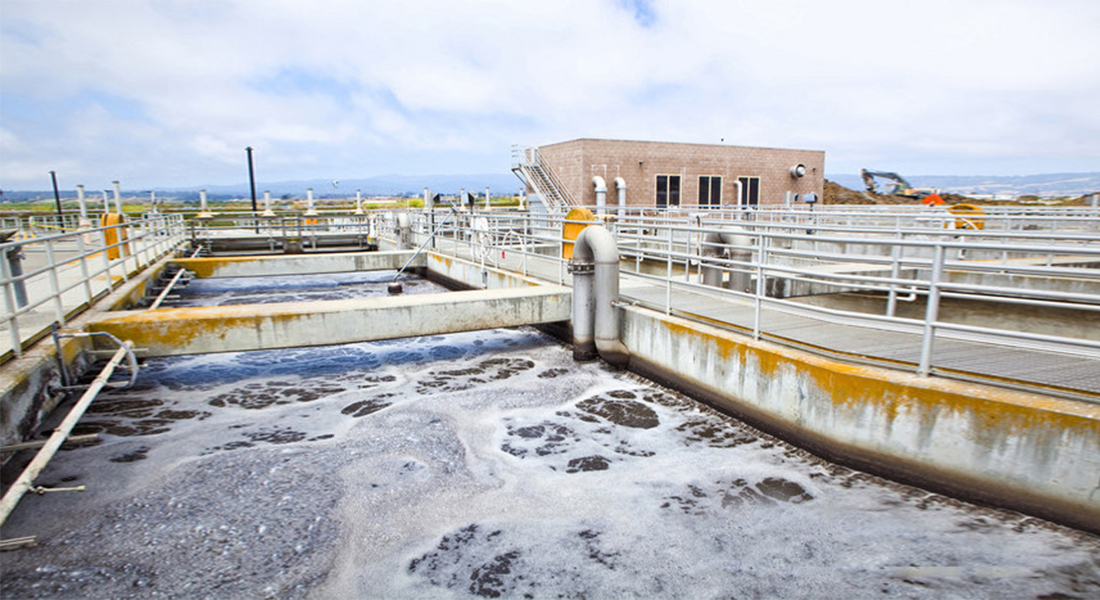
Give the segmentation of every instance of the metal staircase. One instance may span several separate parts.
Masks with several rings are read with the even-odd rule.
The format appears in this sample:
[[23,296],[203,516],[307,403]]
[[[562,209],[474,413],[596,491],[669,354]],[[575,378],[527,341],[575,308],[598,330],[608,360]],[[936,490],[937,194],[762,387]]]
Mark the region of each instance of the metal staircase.
[[544,161],[538,148],[513,145],[512,150],[512,171],[540,197],[548,212],[558,214],[578,205],[568,190],[562,183],[550,165]]

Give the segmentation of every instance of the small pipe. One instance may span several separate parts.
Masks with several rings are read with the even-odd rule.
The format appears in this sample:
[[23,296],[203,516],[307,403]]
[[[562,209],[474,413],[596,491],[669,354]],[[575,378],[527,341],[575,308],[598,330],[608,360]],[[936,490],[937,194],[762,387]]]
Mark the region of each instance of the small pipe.
[[116,212],[121,215],[123,211],[120,186],[120,182],[116,180],[112,182],[113,190],[114,201],[115,201]]
[[[35,440],[6,445],[0,448],[0,452],[14,452],[31,449],[37,449],[45,446],[48,440]],[[97,441],[101,438],[97,432],[93,434],[89,434],[70,436],[65,439],[64,443],[71,444],[79,444]]]
[[86,332],[67,334],[62,334],[54,332],[55,344],[61,338],[83,338],[99,336],[106,337],[121,347],[125,349],[131,373],[131,380],[126,384],[119,386],[123,389],[127,389],[133,386],[136,381],[139,370],[138,362],[136,356],[132,351],[131,346],[121,340],[109,332]]
[[620,218],[624,218],[626,213],[626,193],[627,185],[624,178],[620,177],[616,177],[614,180],[617,190],[618,196],[618,215]]
[[317,213],[314,203],[313,189],[308,187],[307,192],[307,208],[306,215],[316,215]]
[[[186,272],[186,269],[180,269],[161,292],[151,305],[149,306],[148,310],[153,310],[159,308],[160,304],[168,297],[173,287]],[[201,249],[201,247],[195,251],[191,258],[194,258]]]
[[79,210],[79,215],[82,223],[88,220],[88,215],[85,197],[85,186],[81,184],[76,186],[77,195]]
[[593,176],[592,181],[596,197],[596,210],[597,214],[605,214],[606,210],[606,198],[607,188],[605,180],[599,176]]
[[267,217],[274,217],[275,215],[272,209],[271,204],[271,194],[270,190],[264,190],[264,203],[265,209],[262,216]]
[[81,397],[62,422],[54,431],[35,457],[9,489],[0,502],[0,525],[2,525],[14,510],[22,497],[33,488],[34,481],[68,437],[70,433],[91,403],[106,384],[124,356],[132,355],[130,341],[123,343],[93,382],[91,386]]

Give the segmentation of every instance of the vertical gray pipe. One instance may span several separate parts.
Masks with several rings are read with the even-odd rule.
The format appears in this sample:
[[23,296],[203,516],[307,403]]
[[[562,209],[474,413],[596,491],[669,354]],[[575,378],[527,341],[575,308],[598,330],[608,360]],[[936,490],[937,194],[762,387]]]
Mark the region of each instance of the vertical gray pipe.
[[88,214],[85,196],[85,188],[82,184],[76,186],[77,196],[79,211],[79,215],[82,222],[88,220]]
[[626,192],[627,186],[624,178],[620,177],[616,177],[614,181],[617,189],[618,199],[618,216],[621,218],[625,217],[626,211]]
[[306,215],[316,215],[317,213],[314,202],[313,189],[311,188],[307,188],[307,208]]
[[410,236],[411,230],[411,223],[409,214],[406,212],[401,212],[396,215],[396,244],[398,250],[405,250],[411,248]]
[[113,190],[113,194],[115,203],[116,213],[121,214],[123,213],[120,185],[120,181],[112,181]]
[[606,213],[606,198],[607,188],[605,180],[599,176],[593,176],[592,181],[596,197],[596,213],[601,215]]
[[[701,257],[715,259],[727,254],[730,260],[748,263],[751,259],[752,251],[746,247],[752,245],[752,238],[742,233],[742,228],[737,228],[730,231],[716,232],[710,232],[705,235],[701,252]],[[723,287],[723,268],[711,262],[704,261],[702,268],[702,284],[714,287]],[[731,271],[727,288],[747,293],[751,284],[751,274],[743,268]]]
[[575,264],[594,265],[592,272],[574,273],[573,309],[574,353],[576,358],[579,348],[582,359],[590,350],[589,336],[594,342],[594,346],[600,357],[614,366],[623,367],[629,363],[630,352],[620,340],[618,299],[619,295],[619,257],[614,237],[604,226],[592,225],[582,230],[575,241],[573,259]]
[[[583,361],[593,360],[598,357],[595,341],[595,324],[594,269],[593,271],[573,273],[572,318],[573,350],[574,360]],[[578,264],[577,248],[575,244],[573,261]]]

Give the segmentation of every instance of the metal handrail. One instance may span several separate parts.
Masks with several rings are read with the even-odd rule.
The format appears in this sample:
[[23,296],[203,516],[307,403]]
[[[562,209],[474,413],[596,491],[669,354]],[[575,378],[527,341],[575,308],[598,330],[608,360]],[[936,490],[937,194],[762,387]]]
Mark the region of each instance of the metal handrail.
[[[182,215],[150,215],[126,223],[14,240],[0,244],[0,287],[3,296],[0,327],[8,330],[6,343],[13,357],[20,357],[25,344],[40,337],[54,324],[64,325],[72,316],[88,308],[98,299],[126,281],[134,274],[174,250],[185,238],[185,225]],[[23,262],[27,256],[31,260],[25,269]]]
[[[1082,338],[1032,333],[1010,328],[979,327],[942,321],[937,314],[940,298],[962,298],[996,301],[1039,308],[1061,307],[1095,314],[1100,308],[1100,269],[1056,265],[1061,258],[1100,265],[1100,218],[1077,214],[1077,232],[1048,230],[1006,231],[925,229],[909,231],[872,226],[858,221],[849,226],[831,224],[807,233],[801,224],[734,221],[728,224],[747,225],[744,232],[753,242],[741,249],[753,252],[749,262],[701,256],[702,239],[706,233],[723,229],[708,220],[667,213],[655,216],[610,219],[608,224],[617,235],[624,264],[623,277],[640,279],[666,288],[665,312],[675,311],[673,289],[681,289],[729,301],[753,304],[755,338],[769,332],[761,330],[759,314],[765,308],[791,312],[826,321],[914,333],[921,336],[921,359],[914,369],[925,376],[931,373],[935,364],[934,342],[937,337],[966,339],[975,335],[986,341],[1037,348],[1100,360],[1100,333]],[[769,296],[764,281],[772,279],[818,284],[830,289],[870,291],[905,299],[923,298],[928,306],[922,319],[904,318],[892,314],[870,314],[809,305]],[[561,216],[491,217],[493,230],[507,233],[491,237],[495,240],[509,239],[509,253],[521,255],[523,273],[568,284],[561,270],[564,260],[529,249],[552,241],[560,246]],[[749,271],[759,283],[750,293],[706,286],[693,281],[704,262],[727,271]],[[1026,287],[1052,277],[1086,286],[1080,291]],[[827,272],[814,265],[870,265],[874,273]],[[965,276],[1003,276],[1004,284],[965,282]],[[465,242],[456,238],[436,250],[461,255]],[[559,265],[559,269],[547,268],[540,274],[532,265],[539,261]],[[810,248],[834,245],[838,248],[813,251],[798,247],[800,243]],[[629,262],[651,264],[647,272],[630,266]],[[999,257],[983,261],[972,258],[983,253]],[[850,253],[855,246],[865,246],[866,253]],[[663,272],[654,272],[657,264],[664,266]],[[515,245],[517,236],[528,243]],[[798,261],[811,261],[815,264],[799,265]]]

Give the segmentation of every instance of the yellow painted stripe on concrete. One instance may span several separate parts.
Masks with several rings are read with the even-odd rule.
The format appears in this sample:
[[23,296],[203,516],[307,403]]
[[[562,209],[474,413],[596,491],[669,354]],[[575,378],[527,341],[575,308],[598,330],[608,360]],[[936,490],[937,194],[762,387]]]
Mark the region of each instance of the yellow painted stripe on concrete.
[[567,287],[547,286],[325,301],[164,309],[144,311],[106,313],[103,318],[89,324],[87,330],[109,332],[119,338],[132,340],[142,356],[156,356],[256,350],[349,343],[564,321],[570,319],[571,293]]

